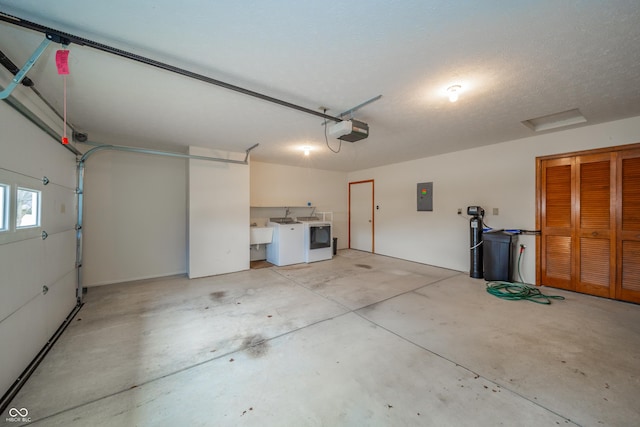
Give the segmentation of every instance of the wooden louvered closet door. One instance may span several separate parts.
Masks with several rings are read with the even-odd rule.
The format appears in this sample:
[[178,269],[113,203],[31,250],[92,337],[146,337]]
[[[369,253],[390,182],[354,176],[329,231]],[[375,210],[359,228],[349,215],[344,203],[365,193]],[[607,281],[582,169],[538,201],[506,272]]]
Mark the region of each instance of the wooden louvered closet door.
[[575,188],[576,199],[574,207],[575,215],[576,238],[574,242],[576,290],[583,293],[613,298],[615,297],[616,249],[615,228],[616,196],[616,165],[615,161],[616,152],[581,156],[576,157],[575,170],[576,175]]
[[537,256],[537,284],[561,288],[594,295],[640,303],[640,143],[564,155],[551,156],[538,159],[537,204],[537,222],[540,232]]
[[618,192],[620,196],[617,202],[617,230],[618,238],[617,251],[618,255],[616,293],[618,299],[640,303],[640,149],[621,152],[618,157],[617,170]]
[[574,214],[573,207],[575,203],[574,184],[574,174],[575,158],[563,158],[543,161],[541,171],[541,200],[542,217],[541,232],[541,260],[542,284],[570,290],[575,290],[573,259],[574,221]]

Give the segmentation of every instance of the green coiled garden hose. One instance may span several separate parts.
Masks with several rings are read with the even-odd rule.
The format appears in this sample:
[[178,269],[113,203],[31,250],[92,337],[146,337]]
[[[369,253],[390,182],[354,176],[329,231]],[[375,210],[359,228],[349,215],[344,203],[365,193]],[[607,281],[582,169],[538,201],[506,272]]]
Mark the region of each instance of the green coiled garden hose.
[[543,294],[538,288],[525,284],[520,273],[520,264],[523,251],[525,246],[521,245],[521,249],[518,258],[517,266],[520,282],[493,281],[487,282],[487,292],[499,298],[509,300],[526,300],[541,304],[551,304],[551,299],[560,300],[566,299],[562,296],[548,295]]
[[508,300],[526,300],[542,304],[551,304],[551,299],[562,300],[566,299],[562,296],[548,295],[543,294],[539,289],[523,283],[520,283],[496,281],[497,282],[487,282],[487,292],[497,297]]

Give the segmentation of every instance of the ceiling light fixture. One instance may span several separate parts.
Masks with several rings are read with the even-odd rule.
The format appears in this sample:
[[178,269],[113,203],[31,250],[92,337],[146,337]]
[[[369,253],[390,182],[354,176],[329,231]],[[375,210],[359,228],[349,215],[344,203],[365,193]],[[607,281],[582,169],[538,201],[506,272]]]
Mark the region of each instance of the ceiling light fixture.
[[448,86],[447,91],[448,97],[450,102],[455,102],[459,99],[459,94],[462,88],[460,85],[453,85],[449,87]]
[[304,151],[304,155],[307,156],[309,156],[312,149],[312,147],[308,146],[303,146],[302,149]]

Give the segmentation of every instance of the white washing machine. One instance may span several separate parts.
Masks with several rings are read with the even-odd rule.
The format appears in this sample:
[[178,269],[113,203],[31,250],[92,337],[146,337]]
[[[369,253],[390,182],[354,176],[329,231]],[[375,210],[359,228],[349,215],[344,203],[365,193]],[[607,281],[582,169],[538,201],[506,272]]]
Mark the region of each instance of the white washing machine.
[[332,259],[332,223],[329,221],[323,221],[316,217],[299,217],[295,219],[304,225],[304,262],[308,263],[313,262]]
[[273,228],[273,235],[271,244],[267,244],[266,253],[266,257],[267,261],[277,266],[282,266],[301,263],[305,262],[304,237],[304,224],[297,222],[286,222],[288,223],[270,221],[267,225]]

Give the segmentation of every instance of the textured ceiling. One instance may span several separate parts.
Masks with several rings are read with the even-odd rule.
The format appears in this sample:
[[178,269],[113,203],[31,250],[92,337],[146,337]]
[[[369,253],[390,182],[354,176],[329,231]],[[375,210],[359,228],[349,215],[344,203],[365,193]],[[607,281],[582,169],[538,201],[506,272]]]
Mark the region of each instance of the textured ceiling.
[[[422,0],[378,1],[364,0],[312,2],[289,0],[253,1],[201,1],[181,2],[163,0],[92,2],[76,0],[0,0],[0,11],[189,70],[315,110],[324,105],[333,116],[380,94],[383,98],[358,110],[354,117],[370,124],[370,138],[354,143],[343,142],[340,153],[334,154],[324,144],[323,119],[72,43],[68,84],[68,116],[77,129],[88,133],[91,141],[181,151],[192,145],[242,151],[258,142],[251,159],[267,162],[345,171],[360,169],[531,136],[536,134],[521,121],[576,108],[588,119],[587,125],[640,115],[640,4],[639,0],[583,1],[440,1]],[[21,67],[43,38],[41,34],[0,22],[0,49]],[[54,64],[55,47],[50,47],[29,75],[49,102],[62,110],[62,83]],[[443,91],[452,84],[461,84],[464,90],[457,103],[449,103]],[[315,148],[308,159],[298,149],[305,144]],[[335,150],[338,140],[328,140]]]

